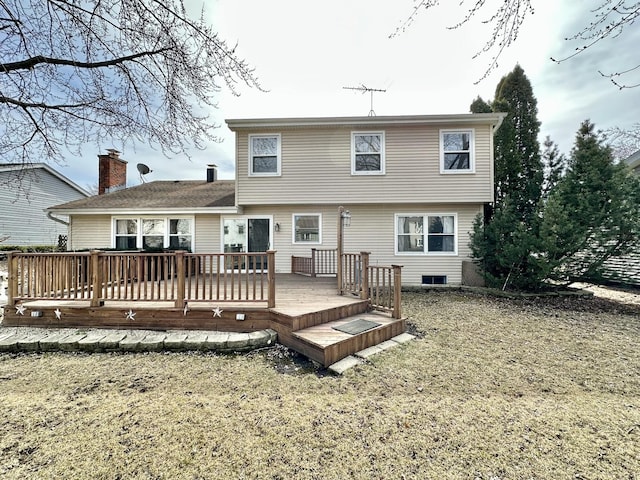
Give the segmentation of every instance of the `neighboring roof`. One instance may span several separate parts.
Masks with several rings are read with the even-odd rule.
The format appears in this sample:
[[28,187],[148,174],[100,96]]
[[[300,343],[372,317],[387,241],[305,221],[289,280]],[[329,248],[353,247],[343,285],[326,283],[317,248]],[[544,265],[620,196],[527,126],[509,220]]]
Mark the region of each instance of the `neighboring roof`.
[[275,118],[253,119],[227,119],[226,123],[232,131],[243,128],[291,127],[330,126],[356,126],[403,125],[457,123],[472,124],[492,124],[497,128],[502,122],[507,113],[495,112],[493,113],[425,115],[389,116],[345,117]]
[[633,154],[624,160],[626,164],[627,163],[631,169],[634,169],[640,167],[640,149]]
[[20,171],[27,170],[43,169],[50,174],[54,176],[74,189],[85,196],[89,197],[91,193],[79,186],[74,182],[45,163],[28,163],[22,164],[4,163],[0,163],[0,172]]
[[69,202],[49,208],[49,211],[59,214],[136,214],[165,212],[170,213],[218,213],[235,212],[235,181],[222,181],[218,180],[213,182],[184,180],[180,181],[155,181],[101,195],[96,195],[89,198]]

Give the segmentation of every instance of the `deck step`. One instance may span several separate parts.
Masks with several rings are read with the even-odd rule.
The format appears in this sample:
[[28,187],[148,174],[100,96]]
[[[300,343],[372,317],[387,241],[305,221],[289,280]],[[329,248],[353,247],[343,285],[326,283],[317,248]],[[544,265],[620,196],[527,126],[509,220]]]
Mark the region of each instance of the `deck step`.
[[[376,312],[367,312],[328,322],[292,332],[292,343],[291,347],[325,366],[331,365],[348,356],[375,346],[403,333],[405,329],[405,319],[393,319],[387,314]],[[354,335],[337,330],[333,327],[338,327],[359,319],[371,321],[379,324],[379,326]]]

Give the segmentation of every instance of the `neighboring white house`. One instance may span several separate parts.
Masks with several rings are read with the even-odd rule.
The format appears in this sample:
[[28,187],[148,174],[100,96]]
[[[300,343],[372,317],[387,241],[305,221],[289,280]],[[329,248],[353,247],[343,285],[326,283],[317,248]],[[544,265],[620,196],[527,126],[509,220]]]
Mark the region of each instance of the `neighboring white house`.
[[[43,162],[34,164],[0,164],[0,238],[2,244],[18,246],[49,245],[57,245],[59,235],[67,235],[67,225],[51,219],[45,211],[48,207],[61,203],[88,197],[91,194]],[[69,221],[67,217],[60,217],[61,222]]]
[[493,136],[505,115],[501,113],[373,117],[298,118],[227,120],[227,125],[236,135],[236,182],[217,181],[210,170],[205,181],[154,182],[53,207],[50,212],[71,216],[69,249],[108,248],[181,247],[196,252],[250,251],[276,250],[276,272],[291,272],[291,256],[308,256],[312,248],[332,249],[337,247],[338,208],[342,206],[350,212],[350,225],[344,229],[344,252],[369,251],[372,265],[403,265],[403,284],[414,285],[438,283],[457,285],[462,282],[462,263],[470,257],[469,237],[474,219],[493,198],[494,163],[493,156]]
[[636,175],[640,175],[640,149],[633,154],[624,160],[624,161],[631,169]]

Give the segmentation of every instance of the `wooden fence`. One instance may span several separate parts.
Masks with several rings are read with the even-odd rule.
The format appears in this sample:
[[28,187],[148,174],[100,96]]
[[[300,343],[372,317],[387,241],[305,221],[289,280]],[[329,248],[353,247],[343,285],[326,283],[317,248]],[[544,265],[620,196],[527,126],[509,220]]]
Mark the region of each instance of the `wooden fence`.
[[206,254],[196,254],[180,251],[156,253],[97,251],[87,252],[35,253],[10,252],[8,256],[9,279],[8,298],[9,305],[26,300],[89,300],[92,307],[100,306],[106,301],[171,301],[180,309],[186,301],[245,302],[266,302],[269,308],[275,307],[275,252]]

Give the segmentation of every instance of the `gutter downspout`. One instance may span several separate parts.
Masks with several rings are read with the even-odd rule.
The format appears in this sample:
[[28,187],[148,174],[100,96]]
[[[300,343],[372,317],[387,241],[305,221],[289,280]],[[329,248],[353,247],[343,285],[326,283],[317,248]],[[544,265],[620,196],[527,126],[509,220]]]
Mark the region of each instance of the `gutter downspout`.
[[53,216],[52,212],[51,211],[47,211],[46,213],[48,218],[54,221],[64,225],[68,227],[70,224],[70,223],[59,218]]

